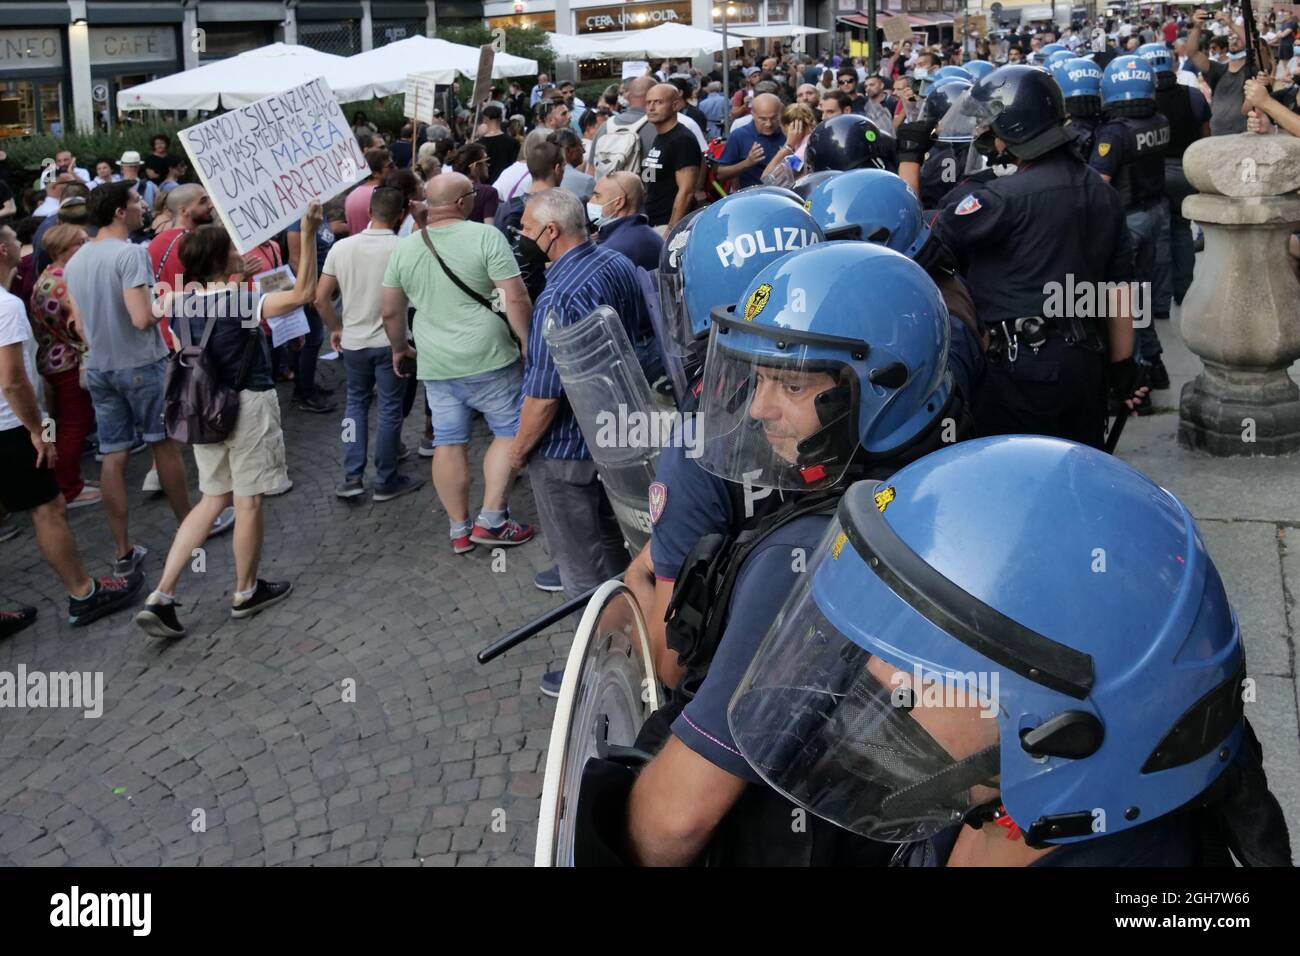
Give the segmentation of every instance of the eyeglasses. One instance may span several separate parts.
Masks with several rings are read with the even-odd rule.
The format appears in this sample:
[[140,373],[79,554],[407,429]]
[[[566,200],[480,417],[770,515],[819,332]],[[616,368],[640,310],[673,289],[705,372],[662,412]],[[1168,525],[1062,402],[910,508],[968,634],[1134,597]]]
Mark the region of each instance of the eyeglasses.
[[856,81],[850,78],[843,78],[839,80],[840,85],[844,85],[847,84],[852,85],[856,83]]

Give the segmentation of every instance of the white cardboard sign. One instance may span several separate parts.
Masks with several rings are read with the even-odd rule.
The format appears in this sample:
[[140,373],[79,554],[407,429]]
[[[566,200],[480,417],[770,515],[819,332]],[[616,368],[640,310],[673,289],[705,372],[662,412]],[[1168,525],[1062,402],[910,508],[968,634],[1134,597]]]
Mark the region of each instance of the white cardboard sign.
[[343,192],[369,173],[365,157],[331,90],[322,77],[231,111],[181,131],[180,137],[191,162],[240,253],[246,253],[298,219],[311,200],[325,202]]

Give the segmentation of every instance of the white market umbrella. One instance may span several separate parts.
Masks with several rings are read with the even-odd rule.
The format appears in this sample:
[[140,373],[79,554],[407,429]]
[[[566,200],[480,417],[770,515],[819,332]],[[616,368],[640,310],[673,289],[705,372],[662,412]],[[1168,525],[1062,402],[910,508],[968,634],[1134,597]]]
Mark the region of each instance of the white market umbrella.
[[[408,74],[419,74],[429,77],[437,85],[448,85],[459,76],[476,77],[480,49],[435,38],[413,36],[347,58],[323,73],[341,103],[404,93]],[[494,59],[492,77],[496,79],[513,76],[536,75],[538,67],[537,61],[499,52]]]
[[604,43],[599,39],[583,37],[565,34],[547,33],[548,42],[557,59],[583,59],[601,57],[608,55]]
[[[700,29],[676,23],[667,23],[644,30],[630,31],[621,37],[602,44],[604,54],[612,57],[628,59],[677,58],[691,58],[713,54],[722,51],[724,44],[721,35],[709,30]],[[730,48],[743,47],[743,38],[732,39],[729,35],[726,45]]]
[[728,27],[728,36],[738,36],[750,39],[775,38],[821,34],[828,33],[826,29],[791,24],[783,25]]
[[346,61],[344,57],[321,52],[304,46],[276,43],[207,64],[120,91],[117,97],[118,110],[156,109],[161,110],[214,110],[220,107],[235,108],[326,75]]

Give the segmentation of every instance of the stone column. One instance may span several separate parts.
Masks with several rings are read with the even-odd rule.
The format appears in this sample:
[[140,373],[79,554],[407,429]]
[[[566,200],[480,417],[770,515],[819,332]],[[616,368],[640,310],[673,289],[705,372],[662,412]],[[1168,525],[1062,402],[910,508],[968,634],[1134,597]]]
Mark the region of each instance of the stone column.
[[1300,227],[1300,139],[1287,135],[1238,134],[1201,139],[1188,148],[1183,159],[1187,178],[1200,192],[1184,200],[1183,215],[1202,225],[1206,243],[1182,306],[1182,334],[1189,348],[1202,359],[1204,371],[1184,387],[1180,399],[1179,444],[1221,456],[1277,455],[1300,450],[1300,391],[1286,371],[1300,355],[1300,284],[1287,253],[1288,237]]

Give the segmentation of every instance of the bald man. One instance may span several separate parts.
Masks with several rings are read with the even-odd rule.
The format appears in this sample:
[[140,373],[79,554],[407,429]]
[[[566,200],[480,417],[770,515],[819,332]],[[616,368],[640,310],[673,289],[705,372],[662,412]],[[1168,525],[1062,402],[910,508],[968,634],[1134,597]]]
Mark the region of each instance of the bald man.
[[695,135],[679,123],[676,105],[681,95],[676,86],[665,83],[653,86],[646,95],[646,115],[656,132],[655,140],[641,163],[641,179],[646,191],[645,208],[649,223],[663,235],[692,208],[702,162],[702,152]]
[[658,267],[664,241],[648,223],[648,218],[642,211],[644,188],[638,176],[629,172],[622,171],[614,173],[598,182],[592,199],[587,205],[588,218],[597,228],[596,240],[599,244],[623,253],[635,264],[650,272]]
[[[149,242],[148,253],[152,266],[155,285],[164,284],[167,290],[179,291],[183,283],[183,270],[179,254],[179,245],[184,236],[199,226],[211,223],[213,219],[213,206],[206,190],[198,184],[183,184],[175,187],[166,196],[165,205],[172,218],[173,227],[159,233]],[[169,349],[174,345],[168,322],[164,320],[159,325]]]
[[775,94],[766,93],[755,96],[752,105],[752,123],[733,128],[719,161],[717,179],[725,182],[738,177],[738,188],[760,185],[762,173],[771,159],[786,143],[779,121],[782,103]]
[[[629,81],[626,87],[627,108],[616,114],[603,124],[593,139],[590,154],[594,168],[597,166],[596,159],[602,136],[614,128],[633,128],[637,131],[639,147],[619,168],[639,173],[643,159],[653,146],[656,132],[646,115],[646,97],[649,91],[657,82],[652,76],[642,76]],[[613,170],[596,168],[597,179]]]

